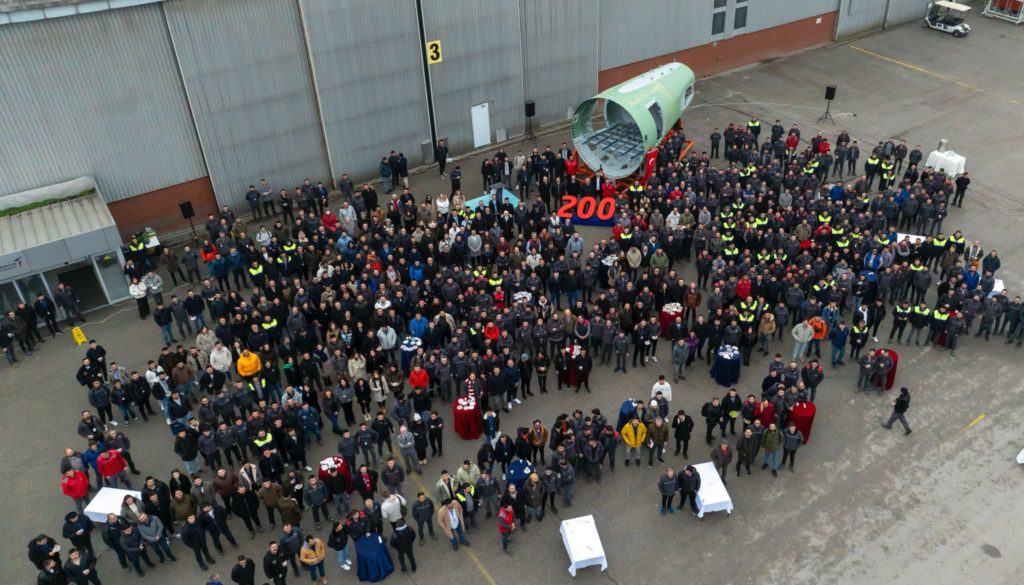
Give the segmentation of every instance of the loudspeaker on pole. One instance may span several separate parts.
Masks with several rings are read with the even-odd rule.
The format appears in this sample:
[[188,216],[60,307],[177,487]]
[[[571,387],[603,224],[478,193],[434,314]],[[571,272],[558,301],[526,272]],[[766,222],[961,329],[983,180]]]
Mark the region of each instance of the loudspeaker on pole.
[[183,201],[179,203],[180,211],[184,219],[192,219],[195,215],[194,209],[191,201]]
[[525,111],[525,115],[527,118],[531,118],[535,116],[535,103],[533,100],[525,101],[524,107]]
[[835,84],[831,84],[826,87],[825,95],[825,99],[831,101],[836,97],[837,86]]

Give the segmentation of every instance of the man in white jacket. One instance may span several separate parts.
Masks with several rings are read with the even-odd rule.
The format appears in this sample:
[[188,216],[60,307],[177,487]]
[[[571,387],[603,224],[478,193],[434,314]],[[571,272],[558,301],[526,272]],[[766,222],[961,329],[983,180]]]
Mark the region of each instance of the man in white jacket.
[[215,370],[224,374],[229,381],[232,380],[232,372],[234,360],[230,351],[224,346],[222,342],[218,341],[210,353],[209,363]]

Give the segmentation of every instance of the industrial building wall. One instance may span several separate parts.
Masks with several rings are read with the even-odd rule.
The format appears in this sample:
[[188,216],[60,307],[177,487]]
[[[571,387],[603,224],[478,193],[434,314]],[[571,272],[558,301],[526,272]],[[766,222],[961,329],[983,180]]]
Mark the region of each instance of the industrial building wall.
[[93,176],[105,198],[112,202],[207,175],[158,4],[74,17],[0,26],[0,169],[0,194],[14,193],[83,176]]
[[510,136],[522,134],[525,128],[520,5],[518,1],[483,2],[476,0],[424,0],[423,5],[424,28],[427,40],[442,39],[443,62],[429,66],[437,131],[439,136],[448,136],[450,149],[455,153],[473,148],[471,117],[471,107],[485,103],[490,105],[490,137],[493,142],[501,128]]
[[359,178],[376,176],[378,160],[392,149],[405,153],[413,165],[420,162],[420,143],[431,140],[415,2],[411,0],[384,2],[377,0],[301,0],[301,9],[310,47],[310,53],[321,105],[331,161],[336,177],[343,173]]
[[[635,14],[636,5],[608,0],[602,0],[599,86],[602,90],[669,61],[678,61],[688,64],[698,76],[704,76],[831,42],[835,29],[837,0],[802,0],[798,3],[779,0],[737,0],[676,2],[669,0],[651,0],[641,3],[652,8],[643,14]],[[644,38],[646,43],[621,43],[614,39]],[[721,27],[717,32],[713,30],[714,15],[719,15]]]
[[525,0],[522,21],[523,44],[525,48],[524,74],[525,78],[525,100],[534,100],[536,108],[534,127],[567,119],[580,103],[597,93],[598,47],[600,35],[599,11],[593,10],[587,0],[566,0],[555,2],[548,0]]
[[214,190],[220,204],[243,205],[247,186],[267,177],[274,188],[295,188],[304,179],[330,181],[328,167],[297,5],[293,1],[271,0],[170,0],[163,5]]
[[878,29],[899,25],[918,18],[923,19],[929,0],[840,0],[836,38],[841,39]]

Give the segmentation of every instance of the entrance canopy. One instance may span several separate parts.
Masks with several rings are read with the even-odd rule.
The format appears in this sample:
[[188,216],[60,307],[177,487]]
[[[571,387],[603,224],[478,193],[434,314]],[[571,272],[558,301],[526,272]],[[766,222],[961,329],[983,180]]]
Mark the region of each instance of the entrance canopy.
[[11,195],[0,197],[0,281],[65,265],[119,249],[121,245],[121,239],[114,220],[100,194],[93,179],[86,177],[59,184]]

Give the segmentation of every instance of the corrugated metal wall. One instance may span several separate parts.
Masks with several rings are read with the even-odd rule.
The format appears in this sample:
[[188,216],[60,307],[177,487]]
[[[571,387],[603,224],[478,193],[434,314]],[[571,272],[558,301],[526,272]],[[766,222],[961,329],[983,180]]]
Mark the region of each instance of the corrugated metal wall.
[[21,24],[0,26],[0,167],[0,194],[14,193],[83,176],[94,176],[106,200],[113,201],[207,175],[158,5],[132,9]]
[[525,99],[535,101],[537,113],[533,126],[565,120],[570,112],[582,101],[597,93],[599,26],[599,12],[591,8],[588,0],[564,0],[557,2],[546,0],[525,0],[523,18],[523,41],[525,48],[524,72],[526,84]]
[[[840,0],[816,0],[780,1],[748,0],[748,23],[745,32],[754,32],[786,24],[806,18],[836,11]],[[780,9],[784,3],[785,10]],[[710,20],[708,26],[710,30]]]
[[712,0],[637,0],[633,1],[611,0],[600,0],[600,69],[604,70],[671,53],[710,42]]
[[837,38],[841,39],[880,28],[895,26],[919,18],[923,19],[929,0],[840,0],[839,17],[837,28]]
[[337,175],[345,171],[354,177],[374,176],[377,172],[378,152],[382,156],[392,149],[402,152],[416,165],[420,162],[420,142],[431,139],[425,93],[416,10],[414,0],[397,0],[383,3],[378,0],[301,0],[303,18],[306,25],[333,168]]
[[223,204],[242,204],[247,187],[266,177],[274,188],[294,188],[304,179],[330,181],[328,167],[297,7],[293,0],[174,0],[164,3],[167,19],[217,198]]
[[492,140],[498,129],[505,128],[510,137],[523,133],[525,128],[520,11],[519,1],[482,2],[478,0],[424,0],[424,27],[427,40],[442,39],[443,62],[430,67],[437,132],[439,136],[448,136],[450,149],[455,152],[473,148],[470,112],[473,105],[490,102]]
[[[923,20],[929,0],[890,0],[885,26],[890,27],[902,24],[918,19]],[[963,3],[968,3],[964,0],[959,0]]]

